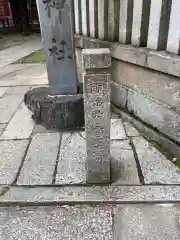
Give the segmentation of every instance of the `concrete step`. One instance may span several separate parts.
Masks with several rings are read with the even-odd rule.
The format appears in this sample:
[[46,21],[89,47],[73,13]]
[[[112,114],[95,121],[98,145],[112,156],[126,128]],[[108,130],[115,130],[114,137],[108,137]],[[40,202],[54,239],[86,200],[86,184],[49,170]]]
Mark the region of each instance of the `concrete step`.
[[60,206],[41,206],[7,207],[0,207],[0,221],[1,225],[0,236],[2,240],[12,239],[16,240],[23,239],[21,240],[29,239],[48,240],[46,239],[57,240],[73,239],[84,240],[88,239],[97,240],[131,240],[140,239],[138,240],[151,239],[166,240],[170,239],[175,240],[180,238],[180,233],[179,229],[180,225],[179,221],[180,213],[180,208],[179,204],[141,204],[135,205],[131,204],[123,205],[108,205],[107,204],[94,206],[90,205],[78,205],[70,206],[66,205]]

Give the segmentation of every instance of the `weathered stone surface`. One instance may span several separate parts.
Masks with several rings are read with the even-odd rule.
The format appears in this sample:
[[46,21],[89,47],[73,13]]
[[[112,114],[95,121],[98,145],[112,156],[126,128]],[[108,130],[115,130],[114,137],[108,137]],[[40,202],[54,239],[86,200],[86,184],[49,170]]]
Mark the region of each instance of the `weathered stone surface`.
[[180,227],[179,223],[180,211],[180,204],[173,204],[175,205],[170,204],[148,205],[143,204],[141,205],[123,205],[119,207],[115,207],[114,214],[114,240],[142,240],[149,239],[147,240],[155,239],[162,240],[167,239],[171,239],[175,240],[180,238]]
[[33,138],[27,153],[20,175],[18,179],[18,184],[27,185],[47,184],[51,184],[55,167],[57,157],[58,149],[60,142],[60,138],[59,133],[44,133],[40,134],[36,134]]
[[10,121],[0,138],[1,139],[24,139],[29,138],[31,134],[34,127],[34,123],[31,117],[30,111],[27,108],[24,104],[23,102],[22,104],[18,110],[16,112]]
[[140,134],[138,130],[131,124],[128,122],[124,122],[125,127],[127,135],[127,136],[132,137],[140,136]]
[[25,94],[30,88],[30,86],[15,86],[13,87],[9,87],[5,93],[7,94],[5,95],[19,94]]
[[83,65],[84,69],[106,69],[111,67],[111,53],[109,49],[107,48],[100,48],[98,49],[84,49],[82,53],[83,61]]
[[[167,73],[171,75],[178,76],[179,78],[179,71],[178,71],[180,63],[180,58],[177,54],[172,55],[167,52],[163,51],[148,51],[147,49],[143,48],[139,48],[128,45],[120,44],[115,42],[111,44],[111,43],[104,41],[90,38],[83,36],[75,35],[75,40],[76,46],[81,48],[85,48],[90,45],[92,48],[99,47],[104,47],[108,46],[112,51],[112,57],[116,59],[121,60],[125,62],[127,62],[146,67],[148,66],[150,68],[157,71]],[[131,81],[132,82],[135,80]]]
[[[160,101],[177,109],[180,105],[180,98],[179,94],[180,90],[180,83],[178,78],[174,76],[162,73],[157,71],[153,71],[149,69],[140,67],[136,65],[114,59],[112,62],[112,66],[113,72],[112,70],[113,81],[117,82],[117,87],[122,91],[128,91],[132,89],[151,98]],[[158,66],[159,61],[157,61],[155,66]],[[114,96],[114,98],[117,99],[119,95]],[[166,55],[166,61],[168,58]],[[120,107],[122,105],[116,105]],[[160,51],[155,51],[158,53]],[[146,79],[146,81],[143,80]],[[138,49],[139,52],[139,48]]]
[[112,184],[115,185],[124,185],[122,184],[131,185],[135,185],[140,184],[140,182],[136,165],[136,161],[135,161],[133,152],[131,146],[129,145],[129,141],[124,141],[113,140],[111,143],[110,151],[111,155],[111,170]]
[[160,146],[164,153],[168,151],[168,153],[177,158],[180,158],[180,147],[174,142],[162,135],[158,133],[158,132],[139,121],[135,118],[134,118],[130,115],[113,106],[112,107],[113,111],[114,111],[118,114],[120,114],[124,121],[128,121],[134,125],[140,132],[142,136],[144,136],[150,140],[151,141],[155,142]]
[[50,187],[35,187],[31,188],[25,187],[13,187],[2,196],[0,198],[0,203],[8,204],[11,203],[27,203],[31,204],[38,203],[52,203],[61,204],[74,203],[72,204],[80,203],[84,204],[93,203],[108,203],[112,202],[117,203],[136,203],[143,202],[141,203],[150,202],[175,202],[180,201],[180,186],[175,185],[169,186],[157,186],[152,186],[90,186],[82,187],[78,186]]
[[85,183],[86,181],[86,171],[85,167],[86,155],[86,142],[84,138],[82,137],[77,133],[72,133],[74,134],[68,133],[63,133],[61,144],[59,160],[56,177],[56,184],[74,184]]
[[84,109],[83,98],[81,94],[75,95],[58,95],[52,96],[52,92],[50,88],[41,87],[43,88],[36,88],[31,90],[24,95],[24,100],[26,104],[31,110],[34,114],[33,117],[38,124],[40,122],[49,128],[66,129],[72,129],[77,127],[81,127],[84,123]]
[[7,125],[8,124],[0,124],[0,136],[2,134]]
[[161,184],[179,184],[180,182],[180,169],[177,167],[161,153],[143,138],[139,137],[140,138],[134,138],[133,140],[141,167],[144,178],[145,183],[148,184]]
[[4,95],[0,100],[0,123],[8,123],[11,118],[22,101],[23,100],[23,96],[21,95]]
[[1,161],[0,168],[0,184],[10,184],[14,181],[23,158],[28,142],[27,140],[22,140],[20,141],[0,141],[0,151],[1,155],[0,157]]
[[175,55],[170,55],[163,51],[150,51],[147,56],[147,65],[148,67],[165,73],[179,77],[180,73],[179,75],[180,60],[179,56],[174,54]]
[[111,123],[110,136],[111,140],[125,139],[127,138],[125,132],[122,122],[122,120],[120,119],[111,119]]
[[58,130],[54,129],[48,128],[42,125],[38,124],[36,124],[33,130],[33,134],[40,133],[46,133],[55,132]]
[[23,69],[19,69],[19,71],[13,71],[3,76],[0,81],[0,86],[20,86],[29,85],[29,86],[33,85],[37,85],[48,84],[47,73],[45,64],[24,64],[27,66]]
[[2,97],[5,92],[6,92],[7,88],[8,87],[0,87],[0,97]]
[[121,88],[121,85],[117,84],[119,83],[111,82],[111,102],[116,106],[120,107],[120,106],[124,108],[126,107],[127,97],[127,92],[128,90],[124,88]]
[[65,205],[60,207],[55,206],[53,207],[18,207],[0,208],[0,223],[1,227],[0,236],[1,240],[13,239],[16,240],[34,239],[43,240],[72,239],[85,240],[89,239],[96,240],[109,240],[113,238],[112,225],[112,214],[111,206],[69,206]]
[[[1,50],[0,63],[0,67],[1,69],[14,62],[21,58],[26,56],[32,53],[33,52],[38,50],[42,48],[42,44],[40,38],[35,37],[35,39],[31,39],[31,40],[26,42],[26,43],[15,46]],[[7,69],[17,69],[21,68],[21,66],[17,67],[10,67]]]
[[93,72],[84,74],[84,97],[85,119],[85,125],[87,153],[86,166],[87,182],[92,183],[101,183],[110,181],[110,81],[111,75],[108,73],[101,73],[99,74],[97,69],[104,68],[108,71],[111,63],[111,58],[109,49],[97,49],[95,50],[87,49],[82,51],[84,70],[89,69]]
[[167,106],[158,102],[154,101],[138,92],[134,91],[129,91],[128,94],[128,110],[132,113],[133,113],[141,119],[156,128],[161,132],[164,133],[176,141],[179,141],[180,137],[180,115],[176,112],[172,110]]

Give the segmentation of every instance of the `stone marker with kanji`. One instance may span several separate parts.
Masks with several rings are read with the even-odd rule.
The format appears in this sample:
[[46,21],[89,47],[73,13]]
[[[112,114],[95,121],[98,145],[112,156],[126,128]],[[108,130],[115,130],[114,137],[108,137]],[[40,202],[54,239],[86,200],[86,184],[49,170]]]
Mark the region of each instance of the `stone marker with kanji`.
[[110,72],[111,62],[111,54],[109,49],[85,49],[82,53],[84,72],[83,78],[84,82],[84,97],[85,119],[86,145],[87,156],[86,163],[86,179],[87,183],[110,183],[110,84],[111,76]]

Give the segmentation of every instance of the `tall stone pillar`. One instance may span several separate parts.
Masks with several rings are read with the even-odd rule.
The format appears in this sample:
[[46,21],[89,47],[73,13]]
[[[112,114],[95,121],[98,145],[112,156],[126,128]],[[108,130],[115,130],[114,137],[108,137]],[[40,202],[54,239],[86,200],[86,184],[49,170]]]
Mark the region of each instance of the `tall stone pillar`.
[[111,76],[110,72],[111,62],[111,55],[109,49],[85,49],[82,53],[84,72],[83,79],[84,77],[84,98],[85,120],[86,142],[87,155],[86,164],[87,183],[110,183],[110,84]]
[[52,94],[77,94],[77,82],[75,66],[75,61],[73,41],[73,27],[72,16],[73,18],[72,9],[72,0],[37,0],[37,2],[39,17],[41,30],[43,45],[44,50],[46,54],[47,71],[48,75],[49,83],[50,87],[53,89]]

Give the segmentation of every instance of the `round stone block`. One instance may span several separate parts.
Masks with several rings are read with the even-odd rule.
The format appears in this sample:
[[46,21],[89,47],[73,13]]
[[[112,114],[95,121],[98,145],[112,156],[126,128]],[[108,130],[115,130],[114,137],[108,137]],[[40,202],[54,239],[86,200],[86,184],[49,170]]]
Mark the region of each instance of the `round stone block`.
[[82,94],[72,95],[51,95],[51,89],[47,87],[38,87],[40,88],[35,88],[27,92],[24,97],[24,101],[27,106],[33,113],[33,119],[38,123],[44,125],[49,128],[56,128],[61,130],[72,129],[84,126],[84,103]]

